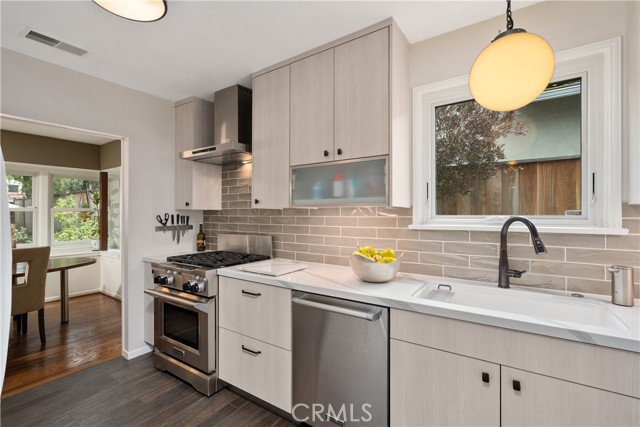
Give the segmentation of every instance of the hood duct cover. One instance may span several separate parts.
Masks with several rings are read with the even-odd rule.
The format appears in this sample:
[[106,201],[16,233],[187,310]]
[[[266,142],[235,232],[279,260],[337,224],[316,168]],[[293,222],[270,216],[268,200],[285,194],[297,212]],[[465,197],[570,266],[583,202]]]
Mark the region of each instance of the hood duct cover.
[[213,145],[186,151],[179,154],[181,159],[217,164],[222,164],[240,161],[251,161],[251,137],[252,90],[238,84],[216,92],[214,96],[214,138]]

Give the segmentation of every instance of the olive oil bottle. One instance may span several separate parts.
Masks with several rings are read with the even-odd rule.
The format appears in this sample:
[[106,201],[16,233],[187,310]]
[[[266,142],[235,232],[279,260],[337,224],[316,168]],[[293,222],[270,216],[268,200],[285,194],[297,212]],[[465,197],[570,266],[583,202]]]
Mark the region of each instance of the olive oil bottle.
[[205,234],[203,230],[203,225],[201,222],[199,225],[199,231],[197,234],[197,251],[205,251],[206,247],[206,238]]

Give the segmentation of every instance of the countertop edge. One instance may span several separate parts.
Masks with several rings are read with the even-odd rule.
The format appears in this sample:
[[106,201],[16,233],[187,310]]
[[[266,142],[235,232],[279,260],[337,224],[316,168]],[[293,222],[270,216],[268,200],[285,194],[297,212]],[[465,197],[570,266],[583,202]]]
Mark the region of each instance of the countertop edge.
[[[242,271],[240,266],[218,269],[218,276],[250,281],[272,286],[350,300],[431,315],[546,336],[640,353],[640,340],[597,333],[581,328],[572,329],[565,326],[533,320],[529,321],[518,319],[508,313],[499,316],[473,311],[485,311],[459,306],[441,307],[442,303],[434,303],[424,300],[418,303],[414,299],[406,297],[393,297],[364,292],[336,282],[342,289],[337,289],[306,282],[300,279],[300,274],[296,272],[278,276],[270,276]],[[416,280],[416,289],[429,279],[450,280],[446,278],[436,278],[411,274],[404,274],[403,279]],[[351,275],[351,270],[347,267],[323,264],[316,265],[321,267],[333,269],[344,268],[344,273]],[[304,262],[312,268],[316,263]],[[315,275],[311,268],[306,274]],[[370,285],[373,291],[377,285]],[[318,279],[327,280],[326,276]]]

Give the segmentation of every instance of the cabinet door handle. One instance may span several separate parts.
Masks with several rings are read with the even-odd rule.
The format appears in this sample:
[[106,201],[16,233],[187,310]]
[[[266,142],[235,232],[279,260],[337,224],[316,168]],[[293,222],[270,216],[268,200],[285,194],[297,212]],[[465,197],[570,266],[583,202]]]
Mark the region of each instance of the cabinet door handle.
[[337,149],[337,154],[340,155],[344,154],[343,153],[342,149],[340,148]]
[[248,348],[243,345],[242,346],[242,351],[246,352],[252,355],[257,356],[261,354],[261,351],[255,351]]
[[189,202],[185,202],[185,206],[188,206],[186,207],[190,206],[190,203]]
[[521,384],[519,380],[513,380],[512,382],[513,390],[518,392],[521,391]]
[[490,377],[489,373],[485,372],[482,372],[482,381],[485,383],[490,383]]
[[328,157],[329,156],[329,152],[328,150],[324,150],[323,155],[324,153],[324,157]]
[[260,200],[259,202],[259,199],[255,198],[257,199],[254,199],[254,204],[257,204],[255,205],[259,204]]
[[261,296],[261,293],[255,293],[243,290],[241,291],[243,295],[252,297],[256,297],[256,298]]

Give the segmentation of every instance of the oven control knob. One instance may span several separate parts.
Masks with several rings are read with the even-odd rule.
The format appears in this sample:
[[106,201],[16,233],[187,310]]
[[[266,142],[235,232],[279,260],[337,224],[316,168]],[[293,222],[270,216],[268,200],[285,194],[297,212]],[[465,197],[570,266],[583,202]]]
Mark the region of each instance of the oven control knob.
[[183,290],[188,292],[195,293],[199,293],[204,291],[205,287],[204,283],[200,281],[187,281],[183,286]]
[[154,279],[154,283],[159,284],[165,286],[173,284],[174,280],[174,276],[159,275],[161,276],[155,276]]

